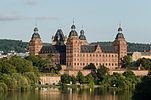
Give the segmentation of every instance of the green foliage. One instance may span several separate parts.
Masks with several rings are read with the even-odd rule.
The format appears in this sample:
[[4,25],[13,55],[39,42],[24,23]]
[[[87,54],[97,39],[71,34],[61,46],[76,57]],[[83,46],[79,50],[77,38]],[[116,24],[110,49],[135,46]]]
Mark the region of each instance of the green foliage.
[[[2,58],[0,60],[0,82],[5,84],[7,86],[8,90],[17,90],[15,89],[23,90],[27,90],[30,86],[35,85],[38,81],[39,77],[38,79],[39,72],[38,69],[34,66],[33,66],[31,61],[25,59],[20,57],[15,56],[8,59],[4,58]],[[2,91],[4,90],[1,86],[0,89]]]
[[86,80],[83,74],[81,74],[83,73],[79,71],[76,77],[77,81],[81,84],[83,84],[87,81]]
[[20,40],[10,40],[4,39],[0,39],[0,51],[4,51],[5,53],[10,51],[13,50],[17,52],[25,52],[27,47],[27,42],[23,42]]
[[21,74],[17,73],[15,73],[11,76],[17,81],[17,88],[22,91],[25,90],[27,90],[29,88],[30,84],[28,82],[27,78]]
[[70,76],[70,77],[72,84],[76,84],[76,77],[72,76]]
[[86,82],[89,83],[90,87],[94,87],[94,79],[92,75],[93,74],[89,74],[84,78],[86,78]]
[[83,69],[87,69],[94,70],[96,69],[96,66],[92,63],[90,63],[90,64],[84,67]]
[[51,58],[52,56],[53,55],[48,55],[48,57],[44,59],[39,56],[31,55],[25,58],[26,59],[30,61],[34,63],[32,64],[37,67],[39,70],[40,71],[46,73],[59,74],[59,72],[62,68],[60,64],[54,65]]
[[65,84],[69,84],[71,80],[71,77],[67,74],[63,74],[61,77],[61,82]]
[[32,84],[30,85],[35,85],[33,84],[38,83],[39,78],[38,77],[34,72],[28,72],[24,73],[24,76],[27,77],[28,81],[28,83]]
[[9,63],[8,59],[4,58],[2,59],[0,59],[0,72],[3,73],[10,74],[16,72],[15,67]]
[[[150,49],[150,44],[134,43],[127,42],[128,46],[128,52],[133,52],[137,51],[140,52],[149,51]],[[101,46],[111,46],[112,44],[112,42],[99,42]],[[94,43],[90,43],[92,44],[96,44],[95,41]],[[98,45],[98,42],[97,43]]]
[[128,55],[126,57],[125,55],[122,61],[122,67],[126,68],[127,67],[131,67],[132,61],[132,57]]
[[99,81],[102,81],[104,76],[108,74],[109,70],[108,68],[102,65],[97,69],[96,73]]
[[58,63],[55,67],[55,70],[59,71],[62,70],[62,66],[59,64]]
[[14,66],[15,66],[16,69],[18,73],[30,72],[33,71],[33,67],[32,62],[25,59],[21,59],[23,58],[16,56],[14,56],[10,58],[10,64]]
[[137,84],[133,95],[132,100],[149,100],[150,97],[151,99],[151,76],[145,76],[144,78],[143,76],[142,82]]
[[1,82],[0,83],[0,92],[6,92],[7,90],[7,85],[5,83]]
[[[27,42],[23,42],[20,40],[14,40],[0,39],[0,44],[1,42],[0,47],[0,51],[8,52],[12,50],[14,50],[18,52],[25,52],[28,46],[28,43]],[[150,45],[148,44],[134,43],[129,43],[128,41],[128,52],[134,52],[135,51],[142,52],[147,50],[148,52],[150,49]],[[98,42],[103,46],[111,46],[112,44],[112,42]],[[48,43],[44,43],[44,45],[51,45]],[[95,43],[90,43],[93,44],[97,44]]]
[[147,69],[151,70],[151,59],[141,58],[140,60],[139,58],[136,62],[136,66],[140,66],[141,68],[141,66],[145,68],[146,69]]

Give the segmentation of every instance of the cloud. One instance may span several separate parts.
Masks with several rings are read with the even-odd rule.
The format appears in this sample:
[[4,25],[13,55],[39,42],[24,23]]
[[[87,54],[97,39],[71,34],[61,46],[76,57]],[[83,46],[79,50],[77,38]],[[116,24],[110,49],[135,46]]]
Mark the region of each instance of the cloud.
[[36,5],[38,2],[38,0],[24,0],[24,3],[27,5]]
[[0,13],[0,21],[6,21],[19,20],[21,19],[21,15],[20,17],[17,13],[14,12],[10,12],[12,13]]
[[11,21],[24,20],[38,20],[36,21],[41,20],[58,20],[58,18],[57,17],[43,16],[34,17],[28,16],[24,16],[19,14],[19,13],[14,12],[11,12],[7,13],[0,13],[0,21]]

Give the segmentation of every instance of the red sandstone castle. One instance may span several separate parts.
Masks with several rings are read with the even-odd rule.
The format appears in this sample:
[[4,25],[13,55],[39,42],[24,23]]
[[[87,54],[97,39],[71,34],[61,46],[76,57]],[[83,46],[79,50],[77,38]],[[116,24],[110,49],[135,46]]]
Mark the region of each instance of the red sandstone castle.
[[80,70],[84,67],[91,63],[98,67],[98,66],[103,65],[109,68],[110,69],[115,69],[121,67],[121,61],[124,56],[127,55],[127,44],[123,34],[122,33],[122,29],[120,26],[118,29],[118,33],[116,36],[116,37],[111,46],[103,46],[100,44],[90,44],[88,43],[85,35],[83,30],[80,31],[80,35],[78,36],[75,25],[71,25],[71,30],[68,36],[69,37],[64,36],[64,35],[61,29],[58,29],[55,35],[56,36],[52,36],[52,45],[48,46],[44,46],[41,40],[40,36],[38,32],[38,28],[36,28],[34,29],[34,33],[29,43],[29,51],[31,54],[38,55],[45,57],[50,54],[52,55],[52,59],[55,64],[57,64],[66,65],[68,69],[75,70]]

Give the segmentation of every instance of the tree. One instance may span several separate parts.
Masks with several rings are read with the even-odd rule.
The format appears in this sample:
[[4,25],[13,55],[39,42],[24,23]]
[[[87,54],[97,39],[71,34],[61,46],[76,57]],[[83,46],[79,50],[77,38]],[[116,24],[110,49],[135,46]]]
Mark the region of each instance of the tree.
[[87,81],[86,80],[83,74],[81,74],[83,73],[79,71],[76,77],[77,81],[81,84],[83,84]]
[[96,69],[96,66],[92,63],[90,63],[90,64],[84,67],[83,69],[87,69],[94,70]]
[[34,72],[27,72],[23,74],[25,75],[24,76],[28,78],[28,83],[30,83],[30,85],[36,85],[34,84],[38,83],[39,78],[38,77]]
[[150,97],[151,99],[151,76],[145,76],[144,78],[143,76],[142,82],[137,84],[135,90],[133,94],[132,100],[149,100]]
[[16,69],[18,73],[32,72],[33,71],[33,67],[32,62],[17,56],[14,56],[10,58],[9,63],[14,66],[15,66]]
[[92,75],[93,74],[88,74],[86,77],[86,81],[89,83],[90,87],[93,87],[94,85],[94,79]]
[[126,57],[125,55],[122,61],[122,67],[126,68],[127,67],[131,67],[132,59],[132,57],[128,55]]
[[108,68],[102,65],[97,69],[97,72],[96,73],[99,81],[102,81],[104,76],[108,74],[109,70]]
[[145,68],[146,69],[150,70],[151,68],[151,59],[141,58],[142,59],[138,59],[136,62],[136,66],[141,66]]
[[63,74],[61,77],[61,82],[65,84],[69,84],[71,80],[70,76],[67,74]]
[[6,92],[7,90],[8,89],[6,84],[2,82],[0,82],[0,92]]
[[17,82],[17,86],[18,84],[17,88],[22,91],[26,90],[30,87],[30,83],[29,85],[27,78],[21,74],[17,73],[13,73],[15,74],[12,74],[12,76]]
[[113,75],[111,77],[111,83],[110,83],[112,87],[116,87],[121,90],[128,90],[132,88],[132,85],[130,81],[126,80],[126,77],[119,73],[113,73]]
[[0,69],[1,73],[11,74],[16,72],[15,67],[9,63],[7,59],[3,58],[1,59],[0,60]]

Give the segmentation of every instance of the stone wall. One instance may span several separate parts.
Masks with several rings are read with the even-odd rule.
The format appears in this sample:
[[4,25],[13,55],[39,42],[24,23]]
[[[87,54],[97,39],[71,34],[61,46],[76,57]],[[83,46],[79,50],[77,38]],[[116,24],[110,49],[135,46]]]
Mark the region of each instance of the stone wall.
[[[146,76],[147,75],[149,71],[147,70],[130,70],[133,71],[136,76]],[[128,70],[112,70],[110,71],[109,72],[110,76],[111,75],[115,72],[116,73],[121,73],[121,74],[125,72],[126,71]]]
[[61,79],[60,76],[40,76],[40,83],[43,85],[47,85],[45,84],[51,85],[60,83],[58,82],[62,80]]

